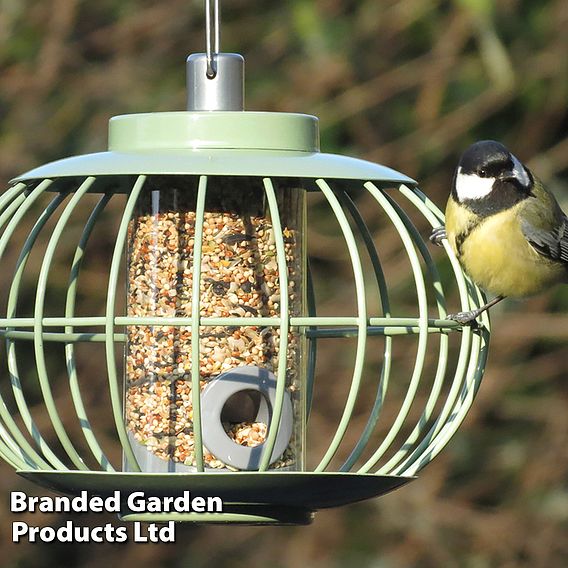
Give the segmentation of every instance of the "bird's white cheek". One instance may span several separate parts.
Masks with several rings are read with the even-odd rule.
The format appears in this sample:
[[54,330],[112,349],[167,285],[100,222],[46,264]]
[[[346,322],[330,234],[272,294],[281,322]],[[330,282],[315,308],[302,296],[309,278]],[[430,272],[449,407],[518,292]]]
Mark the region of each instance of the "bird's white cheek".
[[458,170],[456,177],[456,191],[459,201],[482,199],[491,193],[496,178],[483,178],[473,174],[463,174]]

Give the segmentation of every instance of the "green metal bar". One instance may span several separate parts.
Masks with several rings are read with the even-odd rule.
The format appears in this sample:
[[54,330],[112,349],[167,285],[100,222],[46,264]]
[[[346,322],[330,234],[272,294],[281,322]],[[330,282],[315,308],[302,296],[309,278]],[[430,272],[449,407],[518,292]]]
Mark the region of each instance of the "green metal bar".
[[113,416],[118,435],[126,458],[130,467],[135,471],[141,471],[128,438],[123,416],[123,399],[117,376],[113,337],[115,314],[115,301],[120,268],[128,230],[128,226],[137,201],[146,180],[146,176],[139,175],[129,195],[122,217],[117,235],[112,257],[110,270],[107,296],[105,329],[106,335],[105,349],[106,353],[109,388]]
[[417,293],[419,313],[419,324],[420,332],[418,336],[418,344],[415,362],[407,391],[396,419],[377,450],[373,454],[358,471],[358,473],[366,473],[373,468],[391,445],[403,426],[415,397],[422,373],[427,348],[428,304],[424,279],[419,259],[412,240],[405,226],[387,196],[371,182],[366,182],[364,186],[381,206],[392,222],[399,234],[410,262]]
[[[34,469],[38,467],[34,461],[28,456],[24,450],[13,438],[9,431],[0,422],[0,455],[15,468],[30,467]],[[26,183],[19,183],[14,186],[6,190],[0,197],[0,211],[2,211],[2,215],[0,215],[0,228],[4,226],[7,221],[9,221],[14,213],[26,199],[24,191],[26,187]],[[0,408],[6,411],[7,415],[11,417],[7,410],[3,399],[0,396]],[[10,425],[19,430],[13,421]]]
[[7,206],[5,210],[0,216],[0,227],[4,225],[7,221],[11,220],[13,216],[23,203],[28,199],[24,193],[21,193]]
[[4,225],[5,219],[9,219],[14,211],[19,207],[26,197],[25,193],[26,183],[19,183],[14,186],[6,190],[0,197],[0,210],[2,214],[0,217],[0,227]]
[[[433,228],[444,224],[444,215],[430,199],[417,188],[411,188],[405,185],[401,185],[399,189],[400,193],[404,196],[419,209]],[[475,309],[478,305],[468,289],[468,285],[471,281],[463,272],[455,255],[447,240],[444,240],[442,244],[445,251],[449,259],[457,281],[461,305],[461,310]],[[464,330],[470,329],[466,326]]]
[[[463,381],[471,358],[476,358],[476,354],[472,350],[473,345],[472,341],[473,337],[470,327],[466,327],[463,332],[453,383],[442,409],[432,428],[412,453],[397,470],[398,472],[409,471],[416,471],[418,467],[423,467],[427,462],[424,457],[429,455],[429,449],[439,432],[445,425],[447,419],[452,412],[457,396],[461,390]],[[401,186],[400,191],[422,212],[434,228],[444,222],[443,215],[427,197],[418,190],[414,191],[405,186]],[[466,310],[472,308],[467,282],[457,259],[448,243],[444,242],[444,247],[449,259],[458,284],[458,289],[461,300],[461,309]]]
[[29,468],[36,470],[37,468],[36,464],[28,458],[23,451],[14,440],[3,424],[0,424],[0,457],[16,469]]
[[[200,317],[200,326],[208,326],[212,327],[223,326],[272,326],[279,327],[282,320],[278,317],[232,317]],[[116,316],[113,325],[120,326],[142,325],[149,326],[191,326],[192,317],[172,317],[150,316],[139,317],[135,316]],[[70,325],[74,327],[106,326],[106,317],[81,317],[77,318],[55,317],[43,318],[43,327],[62,327]],[[295,317],[290,319],[290,324],[298,327],[313,326],[332,326],[357,325],[358,319],[354,317],[319,317],[315,318],[303,317]],[[31,327],[34,323],[34,318],[0,318],[0,326],[21,327]],[[416,319],[406,319],[400,321],[406,322],[415,323]],[[456,324],[448,321],[449,326]]]
[[[281,317],[219,317],[201,317],[201,326],[281,326]],[[315,318],[303,317],[293,317],[289,319],[290,325],[294,327],[301,327],[319,325],[355,325],[359,322],[357,318],[349,317],[319,317]]]
[[[306,405],[307,411],[306,415],[308,419],[311,410],[313,395],[317,357],[317,335],[310,335],[318,329],[314,326],[310,326],[305,332],[308,342],[308,359],[306,369]],[[315,295],[312,276],[308,258],[306,283],[307,287],[307,304],[308,314],[310,318],[316,317],[316,309],[317,305]]]
[[[42,332],[42,340],[45,342],[64,343],[97,342],[105,342],[107,338],[106,333],[74,333],[52,332]],[[0,330],[0,335],[8,339],[33,341],[35,336],[33,331],[5,330]],[[113,342],[118,343],[126,341],[126,334],[113,334]]]
[[[367,335],[385,335],[385,345],[383,355],[383,362],[377,388],[377,393],[366,424],[360,437],[344,464],[340,467],[340,471],[350,471],[366,447],[378,421],[388,387],[392,360],[392,336],[384,333],[384,327],[367,327]],[[390,318],[391,314],[388,289],[379,256],[367,225],[355,204],[349,195],[345,195],[344,201],[359,231],[367,250],[372,265],[376,283],[379,291],[382,312],[386,318]],[[375,330],[383,330],[383,333],[374,334]]]
[[[36,463],[36,467],[42,469],[68,469],[51,449],[42,436],[33,419],[24,396],[20,379],[15,344],[12,340],[6,339],[7,361],[14,398],[22,419],[26,428],[44,456],[40,456],[21,433],[11,417],[7,418],[3,417],[9,430],[20,445]],[[65,198],[64,194],[57,194],[36,221],[24,243],[16,264],[16,269],[12,280],[7,303],[7,317],[12,318],[16,314],[20,283],[32,248],[42,228]],[[51,180],[44,180],[31,192],[18,210],[13,216],[0,240],[0,257],[2,256],[10,238],[24,216],[51,184]]]
[[364,276],[356,241],[347,218],[339,201],[330,187],[324,179],[317,179],[316,183],[328,201],[339,223],[349,251],[354,276],[357,300],[358,321],[359,333],[357,337],[357,346],[353,376],[345,407],[336,432],[323,458],[314,471],[322,471],[326,469],[339,447],[349,425],[359,390],[363,371],[367,338],[367,319]]
[[[406,335],[414,335],[419,334],[422,328],[416,325],[412,326],[367,326],[367,336],[383,336],[388,337]],[[357,337],[358,333],[358,328],[351,327],[349,328],[340,328],[318,329],[306,332],[307,337],[314,337],[319,339]],[[426,329],[428,333],[444,334],[449,332],[458,331],[455,327],[434,326],[430,326]]]
[[273,184],[271,178],[264,178],[263,182],[268,204],[275,240],[276,253],[280,294],[280,330],[276,389],[275,400],[271,418],[268,425],[267,436],[264,443],[258,471],[266,471],[270,463],[273,450],[280,427],[286,382],[289,323],[289,300],[288,271],[283,237],[278,206]]
[[[106,333],[81,333],[47,332],[43,331],[42,336],[43,342],[68,343],[78,343],[83,342],[90,343],[105,342],[107,337]],[[385,337],[420,334],[421,328],[417,326],[367,326],[367,336],[387,336]],[[352,338],[358,336],[359,328],[342,328],[320,329],[314,328],[306,332],[307,339]],[[34,332],[17,330],[8,331],[0,329],[0,336],[11,339],[34,341]],[[435,327],[431,326],[426,329],[428,333],[442,334],[457,331],[457,328]],[[126,334],[115,333],[112,340],[116,343],[126,342]]]
[[0,227],[3,227],[12,217],[16,211],[17,211],[27,198],[25,193],[21,192],[6,208],[0,216]]
[[408,460],[410,465],[405,464],[404,475],[414,475],[434,459],[450,440],[463,421],[473,401],[482,378],[488,352],[487,347],[488,332],[486,328],[481,333],[481,337],[475,334],[473,338],[471,355],[469,359],[465,382],[456,383],[459,388],[460,396],[453,406],[447,405],[451,410],[445,418],[436,423],[437,429],[434,436],[429,437],[424,440],[420,447],[416,449],[417,456],[412,461]]
[[[381,468],[382,472],[392,471],[409,453],[409,448],[414,446],[426,429],[427,425],[431,419],[435,406],[439,398],[446,374],[448,357],[449,337],[444,333],[440,333],[440,339],[438,360],[433,382],[423,411],[416,425],[410,434],[402,444],[398,452]],[[444,292],[439,273],[426,245],[416,228],[408,216],[394,200],[389,200],[403,222],[425,263],[434,290],[437,309],[440,318],[444,319],[447,314]]]
[[[431,451],[431,447],[436,444],[436,438],[445,425],[448,418],[451,414],[457,397],[462,388],[462,383],[471,360],[476,360],[480,346],[474,344],[471,328],[466,326],[463,330],[461,343],[453,381],[445,402],[434,424],[420,443],[396,470],[396,474],[406,474],[412,472],[416,472],[427,464],[434,456]],[[405,186],[400,186],[400,192],[419,209],[434,228],[444,223],[443,215],[427,197],[418,190],[414,190]],[[458,289],[461,301],[461,309],[466,310],[475,307],[470,295],[466,278],[450,246],[446,241],[443,246],[449,258],[458,285]]]
[[[464,379],[471,353],[472,339],[471,329],[467,326],[463,332],[453,381],[445,402],[433,425],[421,441],[394,471],[398,474],[408,471],[413,465],[419,462],[424,454],[428,452],[429,445],[444,425],[457,397]],[[425,202],[425,196],[418,191],[401,185],[400,191],[410,202],[414,204],[430,223],[432,227],[437,227],[444,222],[443,215],[431,201],[429,205]],[[450,260],[457,283],[461,299],[462,309],[469,309],[469,295],[464,275],[452,250],[446,242],[444,246]]]
[[[370,318],[369,321],[370,325],[376,326],[407,327],[418,326],[421,322],[421,318]],[[427,318],[428,326],[437,329],[457,331],[462,331],[463,326],[452,320],[435,318]]]
[[191,371],[194,445],[196,465],[198,473],[204,471],[201,411],[200,362],[200,291],[203,233],[205,206],[208,177],[200,175],[198,187],[195,220],[193,259],[192,301],[191,322],[191,357],[192,367]]
[[[85,327],[98,326],[103,327],[105,324],[105,320],[103,317],[89,318],[66,318],[62,317],[52,318],[48,317],[42,319],[42,327],[63,327],[67,326],[80,327]],[[34,327],[34,318],[28,317],[13,317],[11,318],[0,318],[0,327],[20,328],[25,327]]]
[[0,195],[0,211],[2,211],[14,198],[25,190],[27,184],[20,182],[8,188]]
[[[99,444],[93,432],[81,394],[75,360],[75,349],[72,340],[65,345],[66,364],[71,394],[77,417],[81,426],[82,431],[88,446],[101,468],[107,471],[115,471]],[[65,318],[72,318],[74,314],[77,290],[77,283],[84,256],[84,252],[95,224],[111,198],[112,194],[104,194],[93,210],[87,221],[76,249],[72,262],[67,291],[65,310]],[[65,326],[65,335],[74,335],[72,326]],[[106,341],[106,335],[100,334],[102,337],[101,341]]]
[[473,402],[481,384],[488,354],[489,331],[488,326],[488,316],[485,312],[482,317],[485,325],[480,334],[474,334],[472,351],[466,381],[461,393],[461,401],[457,402],[448,419],[444,424],[439,433],[427,449],[421,456],[421,460],[407,470],[409,475],[414,475],[434,459],[447,444],[461,425]]
[[37,469],[34,463],[30,461],[25,461],[25,457],[21,460],[17,453],[22,454],[22,450],[15,442],[3,425],[0,425],[0,457],[15,469],[19,470],[28,468]]
[[47,282],[54,255],[60,239],[74,210],[95,179],[94,177],[89,177],[78,188],[63,211],[57,222],[50,238],[44,254],[37,282],[34,311],[34,350],[39,382],[46,409],[60,443],[74,465],[81,470],[89,469],[77,451],[68,435],[60,416],[54,399],[49,380],[42,337],[42,320],[44,316],[45,297],[47,289]]
[[[281,322],[280,317],[254,318],[246,318],[226,317],[220,318],[200,317],[200,327],[215,327],[221,325],[230,327],[247,325],[279,327]],[[353,317],[290,317],[290,327],[329,327],[331,331],[342,326],[356,326],[359,318]],[[115,326],[145,325],[150,326],[191,326],[191,318],[183,317],[176,318],[164,317],[130,317],[116,316],[114,322]],[[42,327],[104,327],[106,323],[105,317],[47,317],[42,320]],[[368,318],[367,326],[397,328],[416,327],[420,322],[419,318],[400,318]],[[34,318],[0,318],[0,327],[20,328],[33,327],[34,323]],[[428,320],[428,325],[433,328],[438,329],[461,331],[462,326],[453,320],[432,318]]]

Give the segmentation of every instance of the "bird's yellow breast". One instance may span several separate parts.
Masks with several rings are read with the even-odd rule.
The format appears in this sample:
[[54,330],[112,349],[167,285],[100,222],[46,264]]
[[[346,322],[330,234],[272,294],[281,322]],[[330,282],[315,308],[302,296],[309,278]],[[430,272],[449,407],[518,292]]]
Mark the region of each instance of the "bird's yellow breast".
[[561,264],[548,260],[538,253],[527,241],[523,234],[519,223],[518,210],[521,204],[484,219],[480,219],[470,230],[468,235],[458,248],[456,238],[465,229],[466,219],[465,214],[455,205],[448,210],[447,228],[448,238],[464,269],[479,286],[491,293],[504,296],[521,297],[538,293],[551,284],[562,279],[566,272]]

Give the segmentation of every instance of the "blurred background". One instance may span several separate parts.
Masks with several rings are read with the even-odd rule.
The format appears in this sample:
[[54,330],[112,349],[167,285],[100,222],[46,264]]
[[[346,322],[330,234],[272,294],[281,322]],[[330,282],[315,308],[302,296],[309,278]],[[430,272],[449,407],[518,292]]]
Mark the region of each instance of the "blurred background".
[[[322,149],[384,163],[416,179],[429,197],[443,209],[457,158],[468,144],[487,137],[505,142],[552,189],[568,212],[568,3],[564,0],[236,0],[223,3],[222,49],[245,55],[247,109],[311,113],[320,117]],[[493,311],[493,330],[488,368],[476,401],[463,426],[444,452],[410,485],[380,499],[320,513],[309,527],[177,527],[177,545],[93,544],[74,545],[10,544],[13,516],[8,509],[8,491],[21,490],[40,495],[47,493],[19,478],[8,466],[0,465],[0,549],[5,567],[89,566],[244,567],[254,566],[367,567],[561,568],[568,565],[568,288],[560,287],[523,302],[506,301]],[[204,51],[202,1],[81,0],[0,0],[0,184],[39,164],[66,156],[106,150],[108,118],[117,114],[183,109],[185,100],[184,59],[188,53]],[[335,290],[323,293],[330,313],[342,301],[341,281],[349,282],[348,264],[341,263],[332,235],[312,229],[323,274],[346,274],[333,279]],[[400,242],[379,224],[376,233],[401,307],[412,305],[410,270],[400,263]],[[62,524],[67,515],[32,515],[22,519],[34,524]],[[92,525],[116,521],[112,515],[74,516],[75,523]],[[339,404],[322,395],[315,424],[325,427],[327,407]],[[332,366],[325,371],[331,384],[342,371]],[[435,251],[443,271],[448,267],[441,252]],[[4,288],[11,275],[3,273],[0,283]],[[430,228],[417,221],[424,237]],[[94,283],[91,295],[103,294]]]

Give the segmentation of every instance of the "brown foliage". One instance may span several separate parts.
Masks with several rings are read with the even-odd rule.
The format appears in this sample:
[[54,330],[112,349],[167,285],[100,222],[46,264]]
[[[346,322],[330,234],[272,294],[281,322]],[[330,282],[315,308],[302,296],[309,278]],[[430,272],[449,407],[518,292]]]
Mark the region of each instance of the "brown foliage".
[[[566,203],[568,159],[568,66],[568,4],[563,0],[507,0],[503,2],[420,0],[295,0],[288,2],[244,0],[224,4],[223,49],[243,53],[247,60],[248,109],[306,112],[320,115],[323,148],[381,162],[416,178],[432,199],[443,206],[456,159],[463,148],[475,139],[496,138],[508,144]],[[8,546],[10,523],[17,518],[3,505],[0,509],[3,566],[111,565],[156,566],[251,566],[466,567],[512,567],[560,568],[568,564],[568,393],[566,351],[568,294],[565,286],[528,301],[504,303],[494,314],[490,361],[482,387],[467,421],[443,454],[410,486],[382,499],[319,514],[311,528],[178,527],[178,545],[78,545],[73,547],[49,545]],[[182,109],[184,101],[183,61],[187,53],[203,50],[201,3],[177,0],[149,1],[6,0],[0,3],[0,179],[3,185],[16,174],[56,158],[105,149],[107,121],[114,114]],[[410,283],[409,269],[400,258],[400,243],[378,222],[374,224],[394,283],[404,291]],[[335,275],[338,237],[314,231],[321,262]],[[1,494],[23,488],[31,494],[44,494],[2,466]],[[342,391],[334,384],[333,365],[327,367],[329,390],[321,395],[323,403],[333,409]],[[342,287],[327,291],[326,307],[332,313],[348,293]],[[34,515],[23,519],[36,524],[57,524],[67,517]],[[77,523],[93,525],[113,519],[94,515],[74,518]],[[1,284],[5,288],[11,274],[2,273]],[[325,426],[324,412],[312,418]],[[333,282],[349,282],[347,269],[344,275]],[[95,283],[91,293],[103,294]]]

